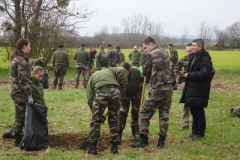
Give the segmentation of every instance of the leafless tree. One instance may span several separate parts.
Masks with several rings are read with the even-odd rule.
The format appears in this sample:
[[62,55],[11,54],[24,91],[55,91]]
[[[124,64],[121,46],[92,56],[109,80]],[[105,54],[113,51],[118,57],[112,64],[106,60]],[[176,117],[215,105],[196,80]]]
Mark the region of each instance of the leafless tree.
[[108,27],[106,25],[104,26],[100,29],[100,30],[95,32],[94,34],[94,38],[95,37],[97,41],[97,45],[99,46],[100,45],[105,45],[108,41],[108,35],[109,35],[108,31]]
[[205,43],[205,44],[209,44],[211,40],[211,39],[215,32],[215,28],[210,26],[206,21],[202,21],[199,25],[196,30],[198,34],[199,38],[203,39]]
[[188,33],[189,32],[186,26],[185,26],[182,33],[181,39],[180,42],[181,40],[181,44],[184,48],[185,45],[183,44],[185,43],[187,39]]
[[237,22],[233,24],[229,27],[227,27],[226,31],[228,35],[228,41],[231,48],[233,48],[240,47],[240,22]]

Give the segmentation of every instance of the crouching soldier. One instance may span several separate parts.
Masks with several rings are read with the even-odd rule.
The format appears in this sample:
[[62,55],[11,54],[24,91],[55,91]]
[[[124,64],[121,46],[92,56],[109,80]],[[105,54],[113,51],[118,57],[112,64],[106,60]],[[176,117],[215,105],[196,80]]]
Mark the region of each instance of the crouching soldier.
[[88,83],[87,90],[87,94],[88,104],[92,112],[92,121],[90,124],[91,130],[89,134],[89,138],[90,148],[87,154],[97,154],[97,150],[96,146],[98,141],[100,137],[100,127],[102,123],[103,115],[104,111],[108,106],[108,124],[110,131],[111,142],[112,146],[110,151],[115,154],[118,152],[119,135],[118,118],[118,113],[120,106],[120,100],[121,92],[124,92],[126,86],[128,82],[127,78],[127,74],[128,74],[127,70],[122,67],[110,67],[96,72],[93,74]]
[[140,81],[140,80],[142,77],[140,72],[138,68],[136,67],[131,67],[127,62],[123,62],[119,65],[129,71],[128,80],[128,85],[127,85],[125,94],[122,95],[121,100],[121,105],[119,113],[119,117],[118,122],[120,129],[119,136],[120,134],[120,141],[122,137],[122,133],[125,128],[126,124],[126,119],[127,119],[130,106],[130,101],[132,105],[131,114],[131,121],[132,139],[138,140],[139,138],[139,125],[138,121],[140,104],[141,98],[142,84]]

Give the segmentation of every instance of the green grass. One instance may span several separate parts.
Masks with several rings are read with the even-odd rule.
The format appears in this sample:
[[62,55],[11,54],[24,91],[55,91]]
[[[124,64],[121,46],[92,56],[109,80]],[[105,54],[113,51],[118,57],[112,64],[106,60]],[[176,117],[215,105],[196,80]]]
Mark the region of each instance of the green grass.
[[[90,155],[86,156],[85,151],[77,149],[79,145],[76,137],[71,141],[68,139],[71,143],[65,146],[64,145],[54,146],[50,144],[50,148],[46,151],[28,152],[20,150],[12,145],[13,140],[0,139],[0,160],[4,159],[19,159],[23,160],[40,159],[102,159],[150,159],[157,160],[162,159],[185,160],[208,159],[231,159],[240,160],[240,135],[239,128],[240,118],[230,118],[230,108],[236,106],[240,106],[240,81],[240,74],[233,74],[233,70],[239,70],[240,64],[235,61],[239,55],[239,51],[209,51],[213,59],[214,66],[217,71],[212,83],[212,86],[208,108],[206,109],[207,125],[206,134],[205,138],[200,141],[183,140],[184,137],[190,134],[190,130],[184,131],[180,131],[181,126],[182,106],[179,102],[181,94],[181,90],[174,91],[170,113],[170,122],[168,135],[165,148],[160,149],[156,147],[158,136],[158,113],[156,113],[151,120],[150,133],[149,138],[150,144],[147,148],[133,149],[129,147],[130,141],[130,118],[129,116],[127,126],[123,134],[123,143],[119,148],[119,153],[116,155],[112,155],[109,150],[110,144],[105,142],[104,150],[99,151],[99,155],[95,156]],[[90,130],[91,113],[87,104],[86,96],[86,92],[79,89],[75,89],[71,82],[75,75],[74,67],[70,69],[66,76],[63,91],[49,89],[44,90],[45,98],[48,109],[49,133],[50,137],[54,135],[86,135]],[[0,95],[1,99],[0,106],[0,133],[3,133],[12,124],[14,116],[14,109],[13,102],[9,95],[9,85],[6,83],[0,83]],[[0,74],[3,78],[8,77],[7,62],[0,63]],[[101,136],[105,135],[108,139],[109,132],[107,122],[101,126]],[[178,50],[180,58],[185,55],[184,50]],[[132,51],[131,50],[123,50],[126,56]],[[224,68],[228,68],[231,71],[227,72],[223,71]],[[58,140],[66,143],[64,137]],[[99,140],[102,144],[104,139]],[[52,72],[50,69],[50,75],[52,76]],[[50,77],[51,82],[53,77]]]

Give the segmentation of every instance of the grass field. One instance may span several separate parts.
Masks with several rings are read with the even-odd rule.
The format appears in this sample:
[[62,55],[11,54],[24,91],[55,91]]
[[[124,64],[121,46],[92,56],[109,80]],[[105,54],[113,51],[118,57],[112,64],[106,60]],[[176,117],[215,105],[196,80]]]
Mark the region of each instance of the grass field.
[[[87,155],[85,151],[79,150],[80,143],[87,138],[90,128],[91,114],[86,101],[86,91],[80,89],[74,89],[73,78],[74,80],[74,68],[70,69],[66,76],[64,87],[62,91],[48,89],[44,90],[46,103],[48,107],[49,134],[50,148],[46,150],[27,152],[14,147],[12,139],[0,139],[0,160],[5,159],[33,160],[38,159],[65,159],[119,159],[150,159],[157,160],[162,159],[181,160],[212,159],[221,160],[223,159],[236,160],[240,159],[240,134],[239,130],[240,118],[234,118],[230,117],[230,108],[236,106],[240,106],[240,65],[239,61],[240,51],[208,51],[211,55],[216,73],[212,83],[209,105],[206,110],[207,124],[206,135],[204,139],[197,141],[186,140],[182,138],[190,134],[190,130],[180,131],[181,125],[182,104],[178,104],[181,94],[181,90],[174,91],[172,99],[172,104],[170,114],[170,125],[165,147],[161,149],[156,148],[159,130],[158,125],[158,113],[156,113],[151,120],[150,133],[149,138],[150,144],[148,147],[137,149],[130,148],[129,145],[131,143],[130,134],[129,117],[127,126],[123,134],[123,141],[119,148],[119,152],[116,156],[110,153],[109,133],[107,123],[103,124],[101,130],[101,138],[98,145],[99,153],[97,156]],[[6,83],[0,83],[0,95],[1,99],[0,106],[0,133],[2,133],[12,125],[14,114],[14,110],[13,103],[9,95],[9,85]],[[0,81],[7,79],[8,75],[7,62],[0,61]],[[178,50],[180,58],[185,55],[184,50]],[[127,56],[132,50],[123,50],[128,61]],[[51,85],[53,73],[50,68],[50,83]]]

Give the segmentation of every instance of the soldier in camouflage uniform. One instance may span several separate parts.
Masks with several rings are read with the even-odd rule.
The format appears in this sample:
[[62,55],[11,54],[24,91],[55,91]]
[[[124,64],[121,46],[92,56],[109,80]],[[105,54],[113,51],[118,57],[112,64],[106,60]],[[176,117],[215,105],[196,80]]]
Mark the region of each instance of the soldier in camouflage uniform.
[[121,105],[119,114],[119,118],[118,122],[120,129],[120,133],[119,131],[120,137],[120,141],[122,137],[122,133],[125,128],[126,124],[126,120],[128,116],[128,114],[130,107],[130,103],[132,104],[131,115],[131,121],[132,139],[138,140],[139,138],[139,125],[138,121],[140,104],[141,100],[142,87],[142,83],[139,81],[144,77],[142,77],[138,67],[130,67],[130,63],[129,65],[127,62],[123,62],[119,65],[129,71],[128,80],[128,85],[127,85],[125,94],[122,95],[121,100]]
[[63,45],[59,45],[59,49],[58,50],[54,52],[53,56],[52,60],[53,59],[52,63],[54,68],[54,76],[53,89],[56,89],[56,86],[58,82],[58,78],[59,80],[59,89],[62,89],[64,77],[68,68],[69,68],[69,57],[67,53],[63,49]]
[[149,78],[151,87],[147,97],[144,102],[142,110],[140,110],[139,115],[140,138],[141,140],[137,142],[129,145],[134,148],[139,147],[144,147],[148,145],[148,136],[149,132],[150,120],[158,108],[159,112],[159,128],[160,126],[159,138],[157,146],[162,148],[165,144],[165,140],[167,135],[169,122],[169,112],[171,105],[171,99],[173,92],[172,86],[171,85],[173,81],[171,74],[170,65],[170,59],[168,53],[164,49],[159,47],[160,46],[155,45],[155,40],[151,37],[147,37],[143,42],[143,47],[149,52],[144,64],[143,65],[143,75]]
[[[95,57],[96,61],[96,68],[107,68],[109,64],[109,59],[108,55],[105,53],[104,48],[104,47],[102,44],[99,48],[99,50],[96,55]],[[104,56],[106,55],[107,55],[108,56]]]
[[95,58],[97,52],[94,47],[90,47],[89,55],[90,61],[90,69],[94,68],[94,64]]
[[15,120],[13,125],[14,127],[15,146],[19,146],[23,136],[22,134],[25,120],[25,116],[26,104],[27,102],[31,104],[33,104],[33,100],[31,90],[30,88],[31,80],[30,70],[28,56],[31,50],[29,41],[24,39],[19,39],[16,44],[16,47],[11,56],[10,61],[9,69],[10,77],[10,95],[14,102],[15,108]]
[[134,46],[133,49],[135,50],[128,55],[129,58],[132,62],[132,66],[140,67],[139,66],[140,58],[140,54],[141,54],[138,50],[137,46]]
[[90,59],[89,55],[87,51],[85,51],[85,46],[86,45],[82,44],[81,49],[75,53],[74,60],[76,60],[76,65],[77,63],[76,69],[75,86],[75,88],[78,88],[79,84],[79,78],[82,72],[83,82],[83,88],[87,89],[87,85],[89,78],[89,71],[91,67],[90,68],[91,62],[90,64]]
[[177,64],[178,60],[178,54],[176,50],[174,49],[172,44],[169,44],[168,47],[169,51],[170,49],[170,54],[171,68],[173,78],[174,82],[173,82],[172,86],[174,90],[177,90],[176,77],[175,72],[174,74],[174,69]]
[[[186,51],[187,55],[180,59],[180,60],[176,66],[175,72],[178,74],[182,69],[185,71],[181,73],[185,74],[187,72],[189,61],[189,57],[192,52],[193,52],[192,49],[191,43],[189,43],[186,47]],[[188,129],[189,127],[189,116],[190,110],[189,106],[185,106],[184,104],[183,109],[182,126],[182,130]],[[179,77],[179,82],[177,82],[183,86],[184,89],[185,83],[185,79],[181,77]]]
[[88,104],[92,112],[92,121],[90,124],[91,130],[89,136],[90,148],[88,152],[90,154],[97,154],[97,150],[96,146],[98,141],[100,137],[100,127],[102,123],[103,115],[106,108],[108,108],[108,125],[110,130],[111,144],[112,144],[111,151],[114,154],[118,152],[119,133],[118,120],[118,113],[120,106],[119,102],[120,100],[121,92],[124,92],[124,89],[128,82],[127,78],[127,74],[128,74],[127,70],[122,67],[111,67],[95,72],[90,79],[87,88],[87,94]]
[[145,60],[147,56],[147,52],[146,51],[142,46],[141,44],[140,48],[141,50],[140,63],[139,61],[139,66],[142,66],[143,65]]
[[119,65],[123,62],[125,62],[125,58],[124,54],[121,50],[119,46],[118,46],[114,48],[116,49],[115,50],[117,53],[117,64]]
[[116,51],[114,51],[111,44],[108,44],[107,48],[108,46],[108,52],[107,53],[109,56],[109,67],[116,67],[117,65],[117,63],[118,59],[117,61],[118,56]]

